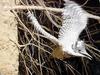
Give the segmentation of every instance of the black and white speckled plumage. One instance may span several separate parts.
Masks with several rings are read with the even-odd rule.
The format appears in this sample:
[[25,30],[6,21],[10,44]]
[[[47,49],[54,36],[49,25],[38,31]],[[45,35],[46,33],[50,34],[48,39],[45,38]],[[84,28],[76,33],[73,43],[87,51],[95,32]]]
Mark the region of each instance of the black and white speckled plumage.
[[[69,54],[73,53],[74,50],[72,48],[73,45],[75,45],[79,38],[80,33],[84,30],[87,25],[88,18],[86,14],[84,13],[85,11],[76,3],[72,1],[66,1],[65,3],[64,12],[62,13],[63,23],[62,21],[62,26],[59,32],[59,38],[58,38],[61,43],[63,44],[64,48],[63,50],[66,52],[69,52]],[[76,53],[75,55],[77,55]]]

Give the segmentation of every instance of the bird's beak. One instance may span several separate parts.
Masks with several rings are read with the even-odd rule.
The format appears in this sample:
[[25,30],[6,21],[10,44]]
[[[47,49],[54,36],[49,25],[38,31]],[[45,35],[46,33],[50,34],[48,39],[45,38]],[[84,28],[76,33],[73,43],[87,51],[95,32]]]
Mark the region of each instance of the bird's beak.
[[89,59],[92,60],[92,56],[87,53],[83,53],[84,56]]

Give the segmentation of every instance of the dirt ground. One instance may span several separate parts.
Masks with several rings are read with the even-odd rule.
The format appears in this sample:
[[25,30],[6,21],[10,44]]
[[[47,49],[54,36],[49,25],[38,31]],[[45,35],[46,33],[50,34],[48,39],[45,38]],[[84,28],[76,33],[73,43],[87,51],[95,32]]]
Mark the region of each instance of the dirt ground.
[[[7,5],[13,5],[15,4],[15,0],[0,0],[0,75],[18,75],[18,53],[19,55],[18,50],[15,44],[13,43],[16,42],[17,42],[17,28],[15,18],[13,14],[14,13],[11,13],[8,9],[8,11],[3,9],[4,6]],[[13,41],[15,42],[12,42]]]

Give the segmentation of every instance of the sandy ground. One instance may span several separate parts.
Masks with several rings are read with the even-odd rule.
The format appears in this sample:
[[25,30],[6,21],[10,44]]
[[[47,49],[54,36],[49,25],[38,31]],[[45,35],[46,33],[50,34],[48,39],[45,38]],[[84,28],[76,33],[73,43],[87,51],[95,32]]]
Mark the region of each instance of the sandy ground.
[[14,0],[0,0],[0,75],[18,75],[18,53],[19,55],[18,50],[16,46],[12,41],[17,42],[17,31],[16,22],[14,16],[10,11],[7,11],[1,8],[6,5],[13,5],[15,4]]

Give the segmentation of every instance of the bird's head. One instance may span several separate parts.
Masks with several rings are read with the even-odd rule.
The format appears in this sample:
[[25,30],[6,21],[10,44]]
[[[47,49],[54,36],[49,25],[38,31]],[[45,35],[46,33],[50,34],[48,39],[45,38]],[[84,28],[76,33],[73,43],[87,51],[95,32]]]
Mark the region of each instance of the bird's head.
[[82,41],[77,41],[75,52],[80,54],[84,56],[82,57],[85,57],[89,59],[92,59],[91,55],[89,55],[85,48],[85,44],[84,41],[80,40]]

